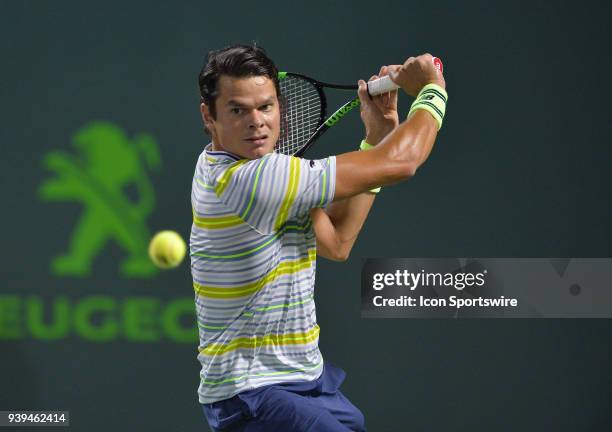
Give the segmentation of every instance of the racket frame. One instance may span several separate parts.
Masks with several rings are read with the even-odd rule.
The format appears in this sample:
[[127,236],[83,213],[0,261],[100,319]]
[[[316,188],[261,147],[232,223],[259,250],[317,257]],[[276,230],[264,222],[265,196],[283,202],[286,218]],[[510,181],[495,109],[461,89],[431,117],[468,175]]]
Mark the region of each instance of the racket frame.
[[[328,83],[316,80],[310,77],[298,73],[286,72],[279,72],[279,82],[289,76],[297,77],[309,82],[315,87],[321,101],[321,109],[318,127],[306,142],[292,156],[301,157],[323,133],[333,126],[350,111],[354,108],[359,106],[360,102],[358,97],[352,98],[341,106],[330,116],[326,118],[327,112],[327,101],[323,89],[328,88],[342,90],[357,90],[359,86],[353,85],[347,85]],[[285,116],[286,102],[283,100],[284,107],[282,115]]]
[[[327,108],[327,102],[323,88],[329,88],[343,90],[357,90],[359,86],[353,85],[345,85],[322,82],[302,74],[289,72],[279,72],[278,75],[279,82],[288,76],[294,76],[309,82],[314,86],[321,100],[321,109],[319,125],[315,131],[306,142],[292,155],[300,157],[310,148],[316,139],[333,126],[354,108],[360,105],[359,96],[348,101],[337,109],[331,116],[325,119]],[[368,83],[368,94],[371,96],[383,93],[397,90],[399,86],[393,82],[388,75],[379,78]],[[437,57],[432,57],[432,61],[436,69],[441,73],[443,72],[443,65],[441,60]],[[286,112],[281,112],[283,119],[280,121],[286,121],[285,116]],[[283,109],[283,111],[286,109],[286,103]]]

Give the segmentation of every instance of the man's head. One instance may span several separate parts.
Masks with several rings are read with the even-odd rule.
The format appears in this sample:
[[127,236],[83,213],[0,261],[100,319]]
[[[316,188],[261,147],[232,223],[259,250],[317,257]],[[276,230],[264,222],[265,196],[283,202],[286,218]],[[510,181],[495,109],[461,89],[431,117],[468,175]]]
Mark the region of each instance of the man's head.
[[236,45],[216,51],[211,51],[208,55],[206,64],[199,73],[199,85],[201,97],[200,109],[207,132],[211,135],[216,150],[224,150],[248,159],[256,159],[272,151],[280,135],[280,113],[278,71],[263,49],[255,46]]

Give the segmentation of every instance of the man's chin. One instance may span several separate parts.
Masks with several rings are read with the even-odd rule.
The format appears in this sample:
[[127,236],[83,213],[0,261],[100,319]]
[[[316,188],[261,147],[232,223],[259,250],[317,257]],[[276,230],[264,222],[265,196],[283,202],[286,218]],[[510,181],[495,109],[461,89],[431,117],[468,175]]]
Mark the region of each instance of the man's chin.
[[249,152],[250,154],[249,160],[250,159],[257,159],[262,157],[268,154],[273,152],[273,147],[263,146],[256,148]]

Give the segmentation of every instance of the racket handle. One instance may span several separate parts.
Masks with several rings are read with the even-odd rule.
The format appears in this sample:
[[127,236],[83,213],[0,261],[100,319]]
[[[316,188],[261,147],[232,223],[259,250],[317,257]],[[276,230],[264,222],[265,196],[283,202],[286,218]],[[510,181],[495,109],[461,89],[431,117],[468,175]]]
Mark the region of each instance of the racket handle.
[[388,92],[393,91],[399,88],[399,86],[393,82],[389,76],[384,76],[384,77],[373,80],[367,83],[367,89],[370,96],[375,96],[384,93]]
[[[396,90],[400,87],[393,82],[388,75],[381,78],[376,79],[367,83],[367,89],[370,96],[375,96],[384,93]],[[441,72],[443,71],[443,65],[440,59],[436,57],[432,57],[432,61],[435,67]]]

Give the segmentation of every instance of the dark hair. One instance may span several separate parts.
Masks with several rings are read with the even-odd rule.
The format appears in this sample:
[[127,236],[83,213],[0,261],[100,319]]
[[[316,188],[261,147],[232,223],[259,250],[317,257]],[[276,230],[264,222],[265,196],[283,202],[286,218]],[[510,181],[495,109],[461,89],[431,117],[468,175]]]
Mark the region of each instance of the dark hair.
[[234,45],[218,50],[210,51],[207,56],[205,64],[199,74],[198,78],[201,101],[207,105],[213,118],[216,118],[216,111],[215,102],[218,96],[218,81],[221,75],[225,75],[238,78],[256,76],[265,76],[272,80],[276,88],[277,96],[280,96],[280,91],[278,75],[278,70],[273,62],[267,55],[264,49],[253,44],[252,46],[248,45]]

